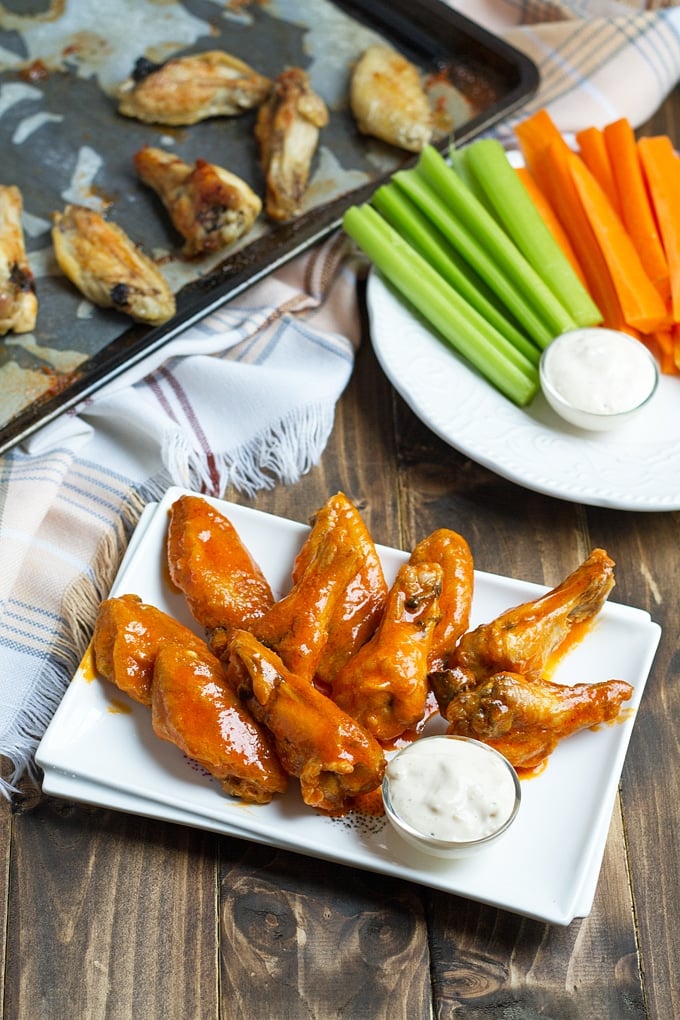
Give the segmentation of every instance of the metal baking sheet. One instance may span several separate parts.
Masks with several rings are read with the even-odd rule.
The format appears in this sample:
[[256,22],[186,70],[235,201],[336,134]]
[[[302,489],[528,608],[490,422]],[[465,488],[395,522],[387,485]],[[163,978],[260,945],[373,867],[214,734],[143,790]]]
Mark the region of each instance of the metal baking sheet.
[[[372,0],[371,4],[350,0],[151,0],[4,0],[0,22],[0,184],[18,184],[23,194],[26,243],[39,297],[38,322],[34,333],[0,337],[0,453],[9,449],[197,320],[338,227],[347,206],[363,201],[398,167],[411,164],[415,158],[359,134],[347,105],[350,68],[367,45],[380,39],[400,50],[420,68],[430,88],[443,90],[449,107],[438,144],[467,141],[525,102],[538,86],[536,67],[522,54],[436,0]],[[215,118],[183,129],[145,125],[118,114],[115,92],[141,55],[156,61],[209,49],[225,49],[273,79],[285,66],[302,65],[330,109],[330,124],[323,130],[303,213],[288,224],[271,225],[263,215],[250,235],[222,254],[189,262],[179,255],[181,243],[155,195],[137,180],[131,158],[144,144],[162,145],[192,163],[198,156],[231,169],[262,195],[263,183],[253,136],[254,113],[232,118]],[[74,201],[101,208],[158,262],[177,296],[177,316],[159,328],[134,324],[119,313],[90,306],[60,272],[53,255],[50,233],[53,212]]]

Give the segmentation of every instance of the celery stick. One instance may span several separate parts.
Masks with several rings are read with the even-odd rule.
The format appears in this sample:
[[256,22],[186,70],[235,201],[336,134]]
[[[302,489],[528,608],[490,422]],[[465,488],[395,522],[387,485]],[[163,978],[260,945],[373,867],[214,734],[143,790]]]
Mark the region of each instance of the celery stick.
[[602,321],[602,315],[578,277],[533,203],[509,162],[501,143],[494,139],[483,139],[474,142],[464,150],[464,161],[470,173],[486,195],[503,227],[529,262],[554,293],[579,326],[594,325]]
[[515,363],[519,355],[516,349],[458,294],[387,222],[372,206],[364,205],[348,208],[343,219],[344,229],[404,298],[429,322],[454,349],[476,367],[481,374],[511,400],[521,406],[528,404],[536,394],[539,385],[536,368],[525,359],[525,369]]
[[493,297],[489,297],[486,285],[441,234],[401,190],[388,183],[378,188],[370,201],[408,243],[415,248],[444,279],[531,362],[537,366],[541,352],[493,302]]
[[517,288],[512,280],[499,267],[483,245],[453,214],[445,202],[426,181],[419,177],[412,171],[398,171],[392,178],[393,182],[403,190],[484,280],[534,342],[541,349],[547,347],[557,334],[540,319],[532,303]]
[[476,198],[433,146],[425,146],[413,171],[403,171],[399,173],[412,173],[428,182],[450,208],[452,216],[456,217],[484,248],[502,271],[533,306],[538,317],[543,321],[553,337],[567,330],[576,328],[575,321],[503,229]]

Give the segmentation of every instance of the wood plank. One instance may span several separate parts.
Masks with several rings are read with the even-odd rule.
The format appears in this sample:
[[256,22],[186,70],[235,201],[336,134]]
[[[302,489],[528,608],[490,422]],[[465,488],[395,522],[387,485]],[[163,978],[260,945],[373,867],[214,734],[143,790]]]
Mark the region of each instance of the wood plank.
[[216,896],[215,837],[203,832],[45,798],[32,808],[15,814],[11,855],[10,912],[7,936],[5,1015],[13,1020],[73,1020],[76,1016],[95,1020],[116,1017],[162,1017],[171,1020],[218,1017],[218,985],[215,910]]

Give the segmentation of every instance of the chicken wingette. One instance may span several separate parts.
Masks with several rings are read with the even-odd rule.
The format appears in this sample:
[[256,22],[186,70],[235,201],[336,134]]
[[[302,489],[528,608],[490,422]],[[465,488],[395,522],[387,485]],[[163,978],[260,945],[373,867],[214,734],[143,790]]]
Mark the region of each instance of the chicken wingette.
[[267,96],[271,88],[271,81],[237,58],[225,52],[214,50],[171,59],[159,65],[144,58],[139,59],[132,74],[118,89],[119,113],[144,122],[172,126],[191,125],[210,117],[238,115],[259,105]]
[[343,492],[339,492],[329,498],[313,517],[311,532],[295,560],[292,577],[294,584],[298,583],[314,556],[314,549],[322,537],[333,534],[356,553],[355,574],[349,580],[328,621],[326,642],[315,672],[315,681],[324,692],[331,688],[335,676],[350,658],[374,633],[383,612],[387,590],[382,564],[374,543],[357,509]]
[[160,148],[146,146],[134,155],[134,165],[142,182],[153,189],[162,201],[175,228],[184,240],[183,253],[189,257],[222,250],[249,232],[262,209],[262,202],[246,182],[228,170],[199,158],[191,165]]
[[208,651],[205,642],[182,624],[155,606],[145,603],[134,593],[106,599],[100,604],[93,633],[93,649],[96,668],[99,674],[135,700],[150,706],[154,664],[160,649],[166,644],[177,643],[188,649],[196,650],[199,654]]
[[432,139],[434,117],[417,68],[398,52],[384,45],[376,44],[367,48],[356,64],[350,81],[350,105],[360,132],[379,139],[404,150],[418,152]]
[[243,543],[236,529],[228,517],[199,495],[184,494],[174,501],[170,508],[166,547],[168,570],[171,581],[184,595],[191,613],[210,636],[216,630],[226,632],[222,639],[227,639],[230,629],[247,628],[273,606],[274,599],[270,586],[261,569]]
[[154,664],[152,688],[152,726],[157,736],[174,744],[219,781],[226,793],[251,803],[267,803],[286,789],[289,780],[277,757],[272,739],[266,729],[255,721],[229,685],[222,664],[206,650],[201,652],[173,642],[161,647]]
[[323,100],[312,88],[307,73],[299,67],[284,70],[276,79],[271,94],[258,110],[255,131],[266,185],[265,210],[270,219],[277,221],[287,221],[299,214],[308,185],[312,160],[318,146],[320,129],[329,122],[328,110]]
[[26,256],[25,242],[21,219],[23,208],[23,199],[19,188],[12,185],[0,186],[0,336],[9,332],[20,333],[32,332],[36,324],[38,307],[34,278]]
[[442,585],[442,567],[435,563],[403,564],[388,594],[384,612],[374,636],[357,651],[336,676],[332,684],[332,699],[380,741],[389,741],[418,726],[425,716],[428,691],[428,658],[434,630],[441,617],[438,601]]
[[57,262],[66,276],[89,300],[100,307],[111,308],[128,315],[137,321],[158,325],[168,321],[176,312],[175,298],[167,282],[153,261],[144,254],[118,225],[108,221],[99,213],[84,206],[72,204],[66,206],[63,213],[55,212],[53,218],[52,238]]

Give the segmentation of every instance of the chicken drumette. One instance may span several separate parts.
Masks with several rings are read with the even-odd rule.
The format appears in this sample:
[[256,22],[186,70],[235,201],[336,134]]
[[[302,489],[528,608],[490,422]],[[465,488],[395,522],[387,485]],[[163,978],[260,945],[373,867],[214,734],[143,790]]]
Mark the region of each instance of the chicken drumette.
[[194,124],[209,117],[238,115],[257,106],[265,99],[271,88],[270,80],[236,57],[221,51],[209,51],[171,59],[162,64],[156,64],[144,58],[138,60],[133,73],[119,88],[119,113],[145,122],[174,126]]
[[380,786],[385,767],[385,757],[380,745],[370,734],[307,681],[288,670],[276,653],[264,646],[248,631],[236,631],[231,643],[230,675],[238,677],[238,692],[256,719],[264,724],[272,735],[281,763],[289,774],[299,778],[302,797],[305,803],[325,812],[344,813],[355,798]]
[[38,306],[33,275],[27,259],[21,218],[23,207],[22,195],[18,187],[11,186],[0,186],[0,336],[10,332],[25,333],[33,330],[36,322]]
[[308,183],[312,159],[317,149],[320,129],[328,123],[329,116],[327,108],[320,96],[315,93],[304,70],[295,67],[283,71],[276,79],[271,94],[258,110],[255,133],[266,183],[265,209],[268,216],[275,221],[286,221],[299,214]]
[[139,321],[155,325],[164,323],[174,315],[176,307],[174,295],[159,269],[131,240],[119,226],[107,220],[99,213],[83,205],[67,205],[63,213],[55,212],[52,236],[56,258],[61,269],[76,287],[94,304],[122,312]]
[[185,241],[183,252],[190,257],[221,250],[249,232],[262,208],[262,202],[245,181],[222,167],[197,159],[193,166],[159,148],[146,146],[134,155],[134,164],[140,179],[157,193],[169,214],[174,226]]
[[516,767],[530,768],[541,764],[565,736],[617,717],[623,702],[632,696],[631,684],[615,679],[599,683],[559,684],[546,679],[555,665],[600,611],[614,585],[614,563],[603,549],[597,549],[558,586],[537,599],[518,606],[462,636],[447,668],[429,675],[443,717],[449,722],[448,733],[476,737],[500,749]]

